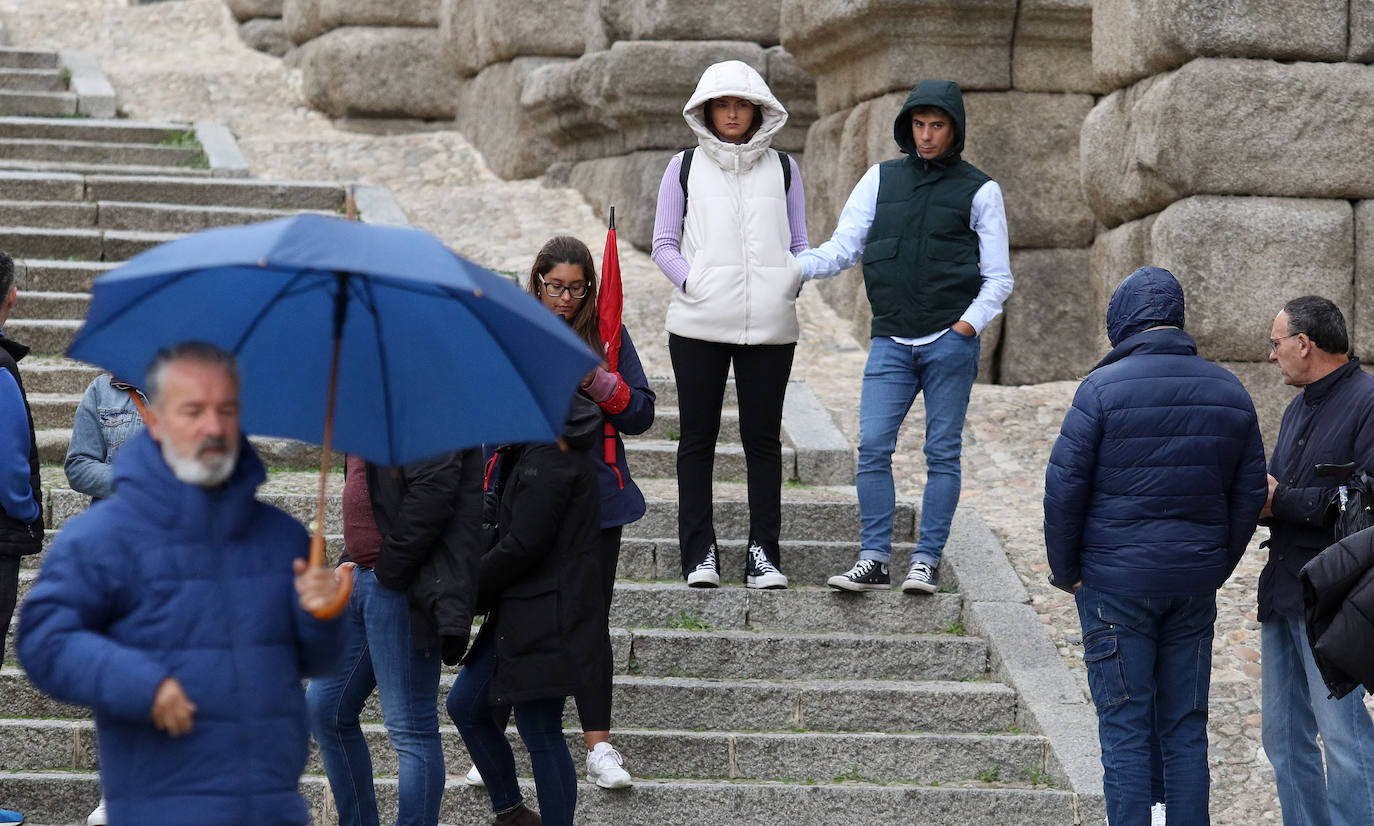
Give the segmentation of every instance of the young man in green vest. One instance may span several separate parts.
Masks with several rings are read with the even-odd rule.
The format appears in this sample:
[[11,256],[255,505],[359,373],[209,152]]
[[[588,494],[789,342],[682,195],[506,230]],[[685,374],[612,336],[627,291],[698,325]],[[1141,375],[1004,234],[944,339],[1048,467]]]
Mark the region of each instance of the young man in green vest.
[[1012,288],[1007,227],[1000,186],[960,157],[966,133],[962,92],[951,80],[924,80],[910,94],[894,122],[894,138],[904,156],[872,166],[852,191],[830,240],[797,256],[806,279],[831,277],[863,259],[863,276],[873,313],[872,338],[861,395],[859,463],[856,480],[861,516],[861,553],[853,569],[828,579],[830,586],[848,591],[885,590],[890,587],[889,563],[895,495],[891,461],[901,425],[918,393],[924,393],[926,420],[924,451],[928,468],[917,547],[901,589],[908,593],[934,593],[939,585],[936,574],[960,492],[962,428],[979,357],[979,334],[999,313]]

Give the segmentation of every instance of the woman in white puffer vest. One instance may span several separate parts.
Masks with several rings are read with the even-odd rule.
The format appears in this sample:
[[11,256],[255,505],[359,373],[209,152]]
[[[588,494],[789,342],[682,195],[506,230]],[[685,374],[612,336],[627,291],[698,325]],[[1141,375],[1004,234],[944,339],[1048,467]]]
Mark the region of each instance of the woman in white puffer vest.
[[693,587],[716,587],[719,583],[719,553],[712,521],[712,470],[727,376],[734,367],[741,437],[747,465],[750,535],[745,557],[745,585],[752,588],[786,588],[788,579],[780,571],[779,537],[781,516],[781,421],[783,402],[799,330],[795,307],[803,276],[794,254],[808,248],[802,183],[796,161],[769,148],[772,138],[784,126],[788,115],[756,70],[737,60],[708,66],[682,113],[699,141],[698,146],[672,158],[660,185],[652,257],[675,287],[665,322],[679,399],[681,431],[677,454],[680,547],[683,575]]

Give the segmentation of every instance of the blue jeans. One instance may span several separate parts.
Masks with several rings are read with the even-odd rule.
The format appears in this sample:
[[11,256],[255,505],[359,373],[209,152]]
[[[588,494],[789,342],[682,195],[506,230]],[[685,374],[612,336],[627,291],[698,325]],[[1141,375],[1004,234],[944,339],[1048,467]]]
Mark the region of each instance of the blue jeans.
[[941,558],[960,493],[962,433],[971,388],[977,375],[980,346],[978,337],[964,336],[951,330],[931,343],[915,346],[903,345],[883,336],[872,339],[863,379],[860,409],[860,440],[856,481],[861,521],[861,559],[871,559],[886,563],[890,560],[895,493],[891,462],[900,427],[918,394],[923,392],[926,416],[924,451],[927,463],[927,482],[923,498],[919,536],[912,562],[923,561],[935,567]]
[[[446,708],[484,782],[495,814],[503,814],[523,802],[516,775],[513,753],[503,731],[512,710],[508,707],[493,707],[488,700],[496,665],[495,628],[486,628],[480,636],[447,696]],[[562,726],[565,696],[514,704],[515,723],[531,759],[542,822],[548,826],[571,826],[577,800],[577,777]]]
[[1151,814],[1151,744],[1157,734],[1163,766],[1165,799],[1170,826],[1195,826],[1209,824],[1209,784],[1206,722],[1216,604],[1214,593],[1203,596],[1139,597],[1109,593],[1083,585],[1075,596],[1083,634],[1084,655],[1092,697],[1097,710],[1107,810],[1110,826],[1149,826]]
[[306,696],[312,731],[317,741],[339,814],[339,826],[376,826],[379,820],[370,755],[358,717],[375,686],[379,691],[384,723],[399,762],[399,826],[431,826],[437,823],[445,773],[436,702],[441,664],[440,649],[417,649],[412,640],[407,595],[378,584],[371,568],[356,568],[354,587],[343,618],[347,628],[345,650],[334,675],[310,681]]
[[[1359,690],[1339,700],[1329,699],[1329,692],[1315,666],[1303,620],[1283,617],[1262,622],[1262,742],[1275,771],[1284,826],[1353,826],[1374,823],[1374,727]],[[1319,733],[1324,744],[1326,768],[1324,775],[1322,751],[1315,740]],[[1168,813],[1172,824],[1172,806]]]

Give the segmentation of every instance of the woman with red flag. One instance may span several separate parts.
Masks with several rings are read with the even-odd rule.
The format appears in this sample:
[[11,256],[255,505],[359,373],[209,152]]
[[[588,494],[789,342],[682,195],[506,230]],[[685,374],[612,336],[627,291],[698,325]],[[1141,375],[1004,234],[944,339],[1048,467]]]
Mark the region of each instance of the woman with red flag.
[[679,539],[683,575],[691,587],[717,587],[720,583],[718,550],[712,518],[712,474],[727,375],[733,365],[738,399],[740,431],[747,467],[750,532],[745,569],[746,588],[786,589],[788,578],[779,570],[782,466],[780,433],[783,403],[799,331],[795,302],[802,285],[802,271],[793,255],[808,248],[802,183],[795,160],[770,148],[771,140],[787,121],[787,113],[757,71],[739,60],[708,66],[682,113],[697,138],[697,146],[674,156],[663,176],[658,197],[652,257],[674,286],[665,325],[679,398],[681,437],[678,447]]
[[[591,451],[597,470],[601,501],[600,564],[607,614],[601,626],[607,627],[623,526],[641,519],[646,509],[644,497],[631,478],[620,433],[635,435],[645,432],[653,423],[656,401],[630,336],[619,322],[619,281],[612,227],[603,264],[608,273],[605,288],[615,290],[613,313],[619,339],[618,353],[606,346],[605,319],[599,312],[597,274],[591,253],[583,241],[567,236],[553,237],[542,246],[531,269],[528,290],[553,312],[563,317],[594,351],[606,353],[609,359],[584,379],[581,392],[601,407],[607,433]],[[633,784],[619,753],[609,742],[612,680],[611,668],[606,668],[597,684],[575,696],[587,750],[587,780],[603,788],[620,789]],[[605,663],[611,664],[609,633],[604,637]],[[475,768],[468,775],[469,782],[481,783]]]

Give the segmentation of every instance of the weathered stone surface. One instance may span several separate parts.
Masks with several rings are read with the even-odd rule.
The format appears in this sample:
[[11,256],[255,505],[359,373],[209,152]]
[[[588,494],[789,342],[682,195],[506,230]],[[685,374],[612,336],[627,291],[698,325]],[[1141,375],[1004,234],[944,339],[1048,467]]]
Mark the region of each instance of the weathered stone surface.
[[374,0],[319,0],[320,16],[329,28],[349,26],[380,26],[423,27],[432,28],[439,26],[439,8],[441,0],[387,0],[381,3]]
[[[1279,64],[1268,60],[1196,59],[1177,71],[1146,80],[1099,100],[1083,124],[1081,146],[1083,190],[1096,217],[1109,227],[1158,210],[1190,194],[1270,195],[1321,198],[1362,198],[1374,195],[1374,142],[1367,139],[1369,121],[1374,120],[1374,66],[1353,64]],[[1281,123],[1321,125],[1310,129],[1277,127]]]
[[330,115],[394,116],[445,119],[454,117],[459,79],[446,69],[440,59],[438,30],[403,27],[346,27],[333,30],[303,45],[293,53],[302,71],[304,96],[311,106]]
[[1012,53],[1011,75],[1013,88],[1022,91],[1062,91],[1100,93],[1108,91],[1106,83],[1096,75],[1092,62],[1092,0],[1022,0],[1016,20]]
[[590,0],[593,14],[598,18],[608,42],[636,40],[738,40],[770,45],[779,43],[779,0]]
[[1074,299],[1091,290],[1090,250],[1085,249],[1019,249],[1013,251],[1011,265],[1017,284],[1004,306],[1005,318],[998,375],[1001,384],[1026,384],[1080,378],[1088,373],[1097,360],[1097,352],[1092,345],[1105,320],[1091,302]]
[[[455,121],[457,128],[477,147],[492,170],[505,179],[526,178],[540,175],[556,157],[554,145],[540,132],[530,112],[518,104],[527,78],[541,67],[570,62],[567,58],[522,57],[509,61],[490,65],[471,78],[458,78]],[[505,101],[504,105],[492,105],[492,101]]]
[[1354,213],[1355,227],[1355,258],[1354,313],[1346,318],[1354,353],[1367,362],[1374,361],[1374,201],[1362,201],[1356,204]]
[[1187,304],[1186,330],[1197,340],[1200,354],[1213,360],[1242,361],[1265,358],[1267,331],[1283,300],[1311,292],[1329,297],[1351,318],[1354,300],[1354,214],[1349,202],[1328,200],[1246,197],[1197,196],[1179,201],[1152,218],[1099,235],[1093,257],[1095,293],[1104,309],[1106,296],[1136,267],[1148,264],[1171,270],[1183,285]]
[[448,65],[463,76],[473,76],[487,66],[522,56],[580,56],[584,52],[587,22],[592,15],[588,0],[545,0],[537,4],[526,4],[515,11],[506,0],[440,0],[437,16],[443,42],[443,55]]
[[617,235],[643,250],[651,248],[658,190],[666,166],[673,153],[662,151],[641,151],[622,156],[594,159],[573,164],[569,173],[569,184],[585,196],[597,215],[607,215],[610,206],[617,206]]
[[283,0],[224,0],[237,21],[241,22],[260,17],[270,18],[275,17],[281,17],[283,13]]
[[331,27],[326,24],[321,14],[321,0],[283,0],[282,17],[287,29],[288,36],[293,43],[299,45],[326,33]]
[[923,77],[942,77],[956,81],[965,89],[1008,89],[1011,84],[1011,43],[1017,4],[1015,0],[783,0],[781,16],[781,42],[816,80],[819,113],[829,114],[890,91],[907,90]]
[[[1273,451],[1284,410],[1299,390],[1284,383],[1277,365],[1262,361],[1233,362],[1223,361],[1217,363],[1235,374],[1247,389],[1255,405],[1267,456]],[[1272,317],[1262,324],[1266,331],[1272,321]]]
[[248,20],[239,26],[239,37],[253,49],[279,57],[284,56],[292,47],[284,21],[280,18],[270,18],[262,17]]
[[1092,43],[1093,64],[1098,74],[1114,88],[1177,67],[1198,56],[1239,56],[1288,60],[1343,61],[1347,54],[1347,0],[1289,0],[1279,3],[1254,3],[1247,0],[1095,0]]
[[[697,143],[681,113],[702,71],[712,63],[733,58],[750,64],[767,79],[770,63],[776,67],[783,85],[795,91],[806,87],[783,53],[770,54],[757,44],[728,41],[644,41],[614,43],[610,49],[534,71],[526,81],[521,101],[540,134],[557,147],[559,160],[578,161],[626,154],[645,149],[679,149]],[[801,152],[808,123],[810,96],[803,96],[798,115],[789,111],[789,123],[774,137],[773,146],[784,151]]]
[[1348,61],[1369,62],[1374,61],[1374,0],[1350,0],[1349,10],[1350,14],[1349,28],[1350,40],[1348,50]]

